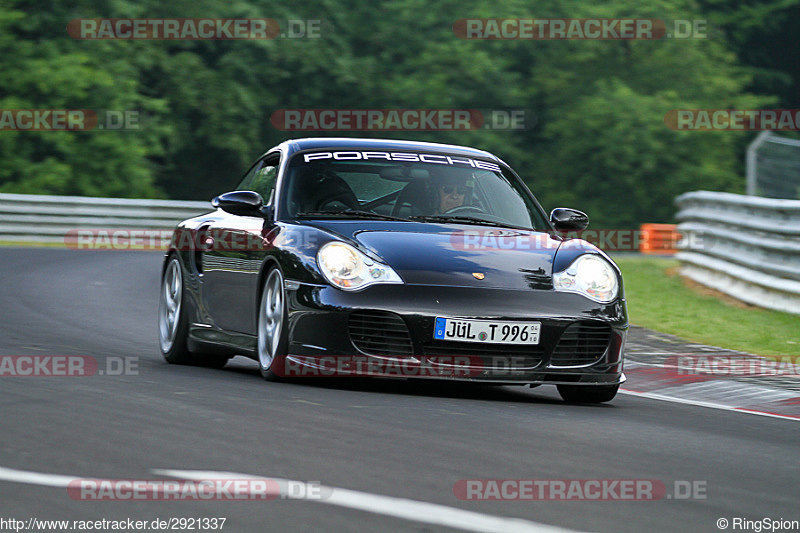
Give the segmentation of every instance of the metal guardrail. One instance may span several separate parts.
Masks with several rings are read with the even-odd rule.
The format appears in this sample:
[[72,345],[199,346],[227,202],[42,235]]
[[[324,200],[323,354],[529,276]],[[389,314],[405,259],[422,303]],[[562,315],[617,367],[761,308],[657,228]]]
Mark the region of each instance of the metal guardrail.
[[674,200],[679,209],[676,217],[679,223],[677,228],[682,237],[676,257],[681,261],[681,273],[692,280],[725,293],[737,299],[761,307],[800,314],[800,200],[772,199],[718,192],[699,191],[681,194]]
[[0,242],[64,243],[68,234],[77,230],[135,230],[142,235],[159,235],[164,231],[173,229],[179,221],[213,210],[208,202],[80,197],[8,194],[0,194]]

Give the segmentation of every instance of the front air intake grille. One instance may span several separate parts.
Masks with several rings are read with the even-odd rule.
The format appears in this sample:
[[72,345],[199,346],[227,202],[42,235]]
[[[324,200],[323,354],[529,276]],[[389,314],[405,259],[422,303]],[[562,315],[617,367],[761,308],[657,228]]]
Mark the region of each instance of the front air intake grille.
[[413,348],[408,329],[403,319],[395,313],[380,311],[356,311],[350,314],[349,325],[349,333],[351,341],[356,348],[365,354],[392,357],[413,355]]
[[576,366],[592,364],[601,358],[608,348],[611,338],[611,329],[609,325],[593,322],[576,322],[565,328],[552,354],[550,365],[554,367],[561,366]]

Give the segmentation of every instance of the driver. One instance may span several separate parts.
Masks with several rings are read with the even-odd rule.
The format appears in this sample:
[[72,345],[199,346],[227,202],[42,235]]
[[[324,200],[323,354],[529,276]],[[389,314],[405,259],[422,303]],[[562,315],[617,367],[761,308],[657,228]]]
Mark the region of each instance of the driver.
[[436,181],[434,204],[434,214],[442,214],[464,205],[466,196],[468,192],[467,181],[466,176],[459,172],[458,174],[454,173],[442,173]]

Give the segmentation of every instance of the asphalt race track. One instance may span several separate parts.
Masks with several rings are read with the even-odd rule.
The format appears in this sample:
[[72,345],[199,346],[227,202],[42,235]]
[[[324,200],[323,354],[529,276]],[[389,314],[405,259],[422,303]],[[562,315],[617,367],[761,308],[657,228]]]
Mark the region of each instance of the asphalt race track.
[[[161,254],[148,252],[97,252],[54,249],[0,248],[0,355],[88,355],[97,359],[102,370],[108,358],[133,358],[138,373],[76,377],[0,377],[0,518],[85,520],[135,518],[226,517],[222,531],[288,530],[368,531],[547,530],[546,525],[581,531],[718,531],[717,519],[800,519],[800,464],[798,450],[800,427],[797,422],[622,395],[606,406],[565,405],[553,388],[490,387],[397,381],[276,383],[262,381],[253,362],[237,356],[222,370],[167,365],[157,347],[156,316]],[[182,477],[179,471],[198,470],[314,482],[333,488],[331,501],[284,499],[257,502],[205,501],[84,501],[72,499],[60,481],[73,478],[138,479],[150,480]],[[636,479],[661,480],[672,497],[675,481],[697,482],[706,489],[705,499],[668,497],[654,501],[461,501],[454,494],[454,484],[463,479],[615,480]],[[407,503],[374,496],[414,500]]]

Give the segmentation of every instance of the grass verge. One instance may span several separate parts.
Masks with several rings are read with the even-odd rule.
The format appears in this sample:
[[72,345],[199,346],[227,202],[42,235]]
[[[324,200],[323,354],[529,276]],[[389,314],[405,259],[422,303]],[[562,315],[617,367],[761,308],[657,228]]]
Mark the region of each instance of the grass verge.
[[678,262],[670,259],[643,257],[614,257],[622,272],[631,323],[678,336],[686,340],[768,356],[800,355],[800,316],[748,306],[729,299],[721,299],[714,291],[699,289],[681,278],[677,272]]

